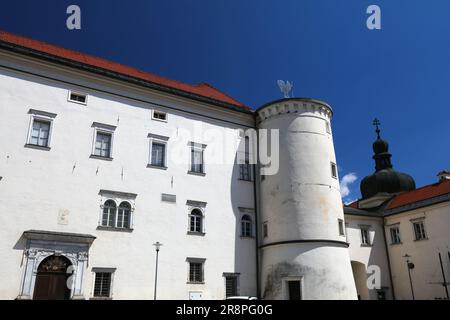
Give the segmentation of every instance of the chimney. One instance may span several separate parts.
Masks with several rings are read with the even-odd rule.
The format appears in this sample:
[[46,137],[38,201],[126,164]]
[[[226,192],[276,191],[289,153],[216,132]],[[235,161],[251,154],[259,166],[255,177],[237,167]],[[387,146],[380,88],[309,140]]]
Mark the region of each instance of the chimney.
[[446,170],[442,170],[444,171],[439,172],[437,175],[439,179],[439,182],[441,182],[445,180],[450,180],[450,171]]

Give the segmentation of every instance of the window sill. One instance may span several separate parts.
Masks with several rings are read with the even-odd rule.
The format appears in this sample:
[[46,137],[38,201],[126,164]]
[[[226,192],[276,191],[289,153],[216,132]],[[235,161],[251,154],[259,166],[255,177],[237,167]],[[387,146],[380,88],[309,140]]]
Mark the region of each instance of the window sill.
[[250,180],[239,178],[238,181],[249,182],[253,182],[253,181],[251,178]]
[[200,236],[204,236],[207,234],[203,232],[198,232],[188,231],[187,234],[189,235]]
[[83,102],[75,100],[71,100],[69,97],[68,102],[77,104],[87,106],[87,102]]
[[166,119],[161,119],[153,117],[152,116],[152,120],[166,123],[169,121]]
[[37,145],[31,144],[25,144],[25,147],[28,148],[36,149],[40,150],[49,151],[52,149],[50,147]]
[[189,171],[186,173],[193,175],[201,176],[205,176],[207,174],[205,173],[199,172]]
[[204,285],[205,284],[204,280],[203,282],[199,282],[187,281],[187,284],[200,285]]
[[361,247],[371,247],[374,245],[370,244],[361,244]]
[[253,236],[242,236],[241,234],[240,238],[243,239],[247,239],[252,240],[250,239],[255,239],[255,237]]
[[110,157],[105,157],[92,154],[90,157],[90,158],[95,159],[103,160],[107,161],[111,161],[114,159]]
[[391,246],[396,246],[404,244],[401,242],[397,242],[399,243],[390,243]]
[[113,298],[111,297],[92,297],[88,300],[113,300]]
[[152,168],[162,170],[167,170],[167,167],[165,166],[161,166],[149,164],[147,164],[147,168]]
[[428,236],[427,238],[419,239],[414,239],[415,243],[416,242],[422,241],[429,240]]
[[124,232],[130,233],[135,229],[131,228],[121,228],[111,227],[101,226],[97,226],[97,230],[105,231],[109,231]]

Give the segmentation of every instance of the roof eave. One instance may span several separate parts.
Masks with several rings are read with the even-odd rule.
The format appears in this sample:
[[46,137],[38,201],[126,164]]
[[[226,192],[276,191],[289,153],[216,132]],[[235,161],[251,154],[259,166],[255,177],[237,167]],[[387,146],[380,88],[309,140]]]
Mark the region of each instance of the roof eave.
[[0,40],[0,49],[6,50],[55,63],[78,69],[123,81],[131,83],[148,88],[159,91],[176,95],[201,102],[215,105],[224,108],[242,113],[254,115],[254,113],[249,107],[243,107],[221,101],[170,87],[161,85],[153,82],[144,80],[105,69],[69,59],[64,58],[36,50],[14,44]]

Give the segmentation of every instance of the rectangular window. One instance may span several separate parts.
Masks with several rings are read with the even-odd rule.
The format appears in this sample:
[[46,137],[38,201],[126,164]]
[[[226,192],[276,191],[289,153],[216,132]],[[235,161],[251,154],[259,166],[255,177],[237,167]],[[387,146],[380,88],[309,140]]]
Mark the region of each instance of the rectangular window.
[[49,137],[51,122],[49,121],[42,120],[34,118],[33,122],[29,144],[44,147],[48,147],[49,145]]
[[201,262],[189,262],[189,282],[196,283],[202,283],[203,281],[203,263]]
[[30,122],[28,130],[27,140],[25,146],[28,147],[38,148],[48,150],[50,149],[52,130],[54,120],[57,115],[49,112],[31,109],[27,113],[31,115],[30,118]]
[[264,238],[268,237],[268,222],[264,222],[263,225],[263,236]]
[[162,121],[167,121],[167,113],[159,111],[154,110],[152,115],[152,119]]
[[399,227],[391,227],[390,230],[391,240],[391,244],[399,244],[401,243]]
[[361,227],[361,244],[364,245],[370,245],[370,235],[369,228],[367,227]]
[[238,277],[235,275],[231,275],[233,276],[227,276],[225,277],[225,281],[226,297],[237,296],[238,296]]
[[244,153],[243,155],[241,150],[238,155],[239,157],[239,179],[241,180],[248,181],[252,181],[253,179],[252,175],[253,167],[250,163],[250,141],[249,137],[245,137],[244,142]]
[[117,127],[112,125],[95,122],[91,125],[94,129],[93,143],[92,150],[91,158],[101,159],[110,161],[112,160],[113,152],[114,133]]
[[94,297],[105,298],[111,298],[111,294],[112,272],[97,272],[95,273],[94,294],[93,292]]
[[344,221],[342,219],[338,219],[339,235],[344,236],[345,236],[344,227]]
[[155,166],[164,167],[165,167],[166,144],[157,142],[152,142],[152,146],[151,165]]
[[331,162],[331,174],[333,178],[337,179],[337,168],[335,163]]
[[245,164],[240,164],[239,167],[239,179],[241,180],[248,181],[252,181],[252,165],[247,162],[247,159]]
[[191,143],[191,164],[190,171],[191,173],[195,173],[204,174],[204,150],[205,146],[193,143]]
[[73,92],[69,92],[69,101],[72,102],[83,104],[86,104],[87,102],[87,95],[85,94]]
[[329,134],[331,134],[331,130],[330,123],[327,121],[325,121],[326,127],[326,132]]
[[110,158],[111,156],[111,149],[112,135],[113,134],[99,131],[97,131],[96,135],[94,156],[95,155],[101,157]]
[[415,236],[415,240],[422,240],[426,239],[426,235],[425,231],[424,222],[422,221],[418,222],[414,222],[413,224]]

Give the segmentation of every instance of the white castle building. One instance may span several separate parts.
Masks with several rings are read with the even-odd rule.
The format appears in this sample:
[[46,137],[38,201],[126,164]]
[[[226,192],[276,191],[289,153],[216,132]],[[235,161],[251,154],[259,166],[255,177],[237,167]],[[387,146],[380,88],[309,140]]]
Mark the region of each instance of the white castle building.
[[[387,143],[379,138],[374,145],[377,172],[362,183],[363,199],[346,207],[342,205],[331,126],[332,110],[324,101],[301,98],[288,98],[268,103],[255,111],[207,84],[191,85],[167,79],[112,62],[0,31],[0,133],[3,141],[0,153],[0,299],[224,299],[228,296],[242,295],[273,299],[411,299],[411,283],[416,286],[415,297],[424,299],[445,298],[446,281],[440,278],[449,275],[450,182],[447,172],[442,172],[440,183],[416,190],[413,179],[392,170]],[[253,166],[256,149],[264,151],[270,145],[270,157]],[[366,286],[373,265],[379,268],[379,284]],[[435,260],[438,250],[443,260],[443,272]],[[259,133],[267,129],[270,139]]]

